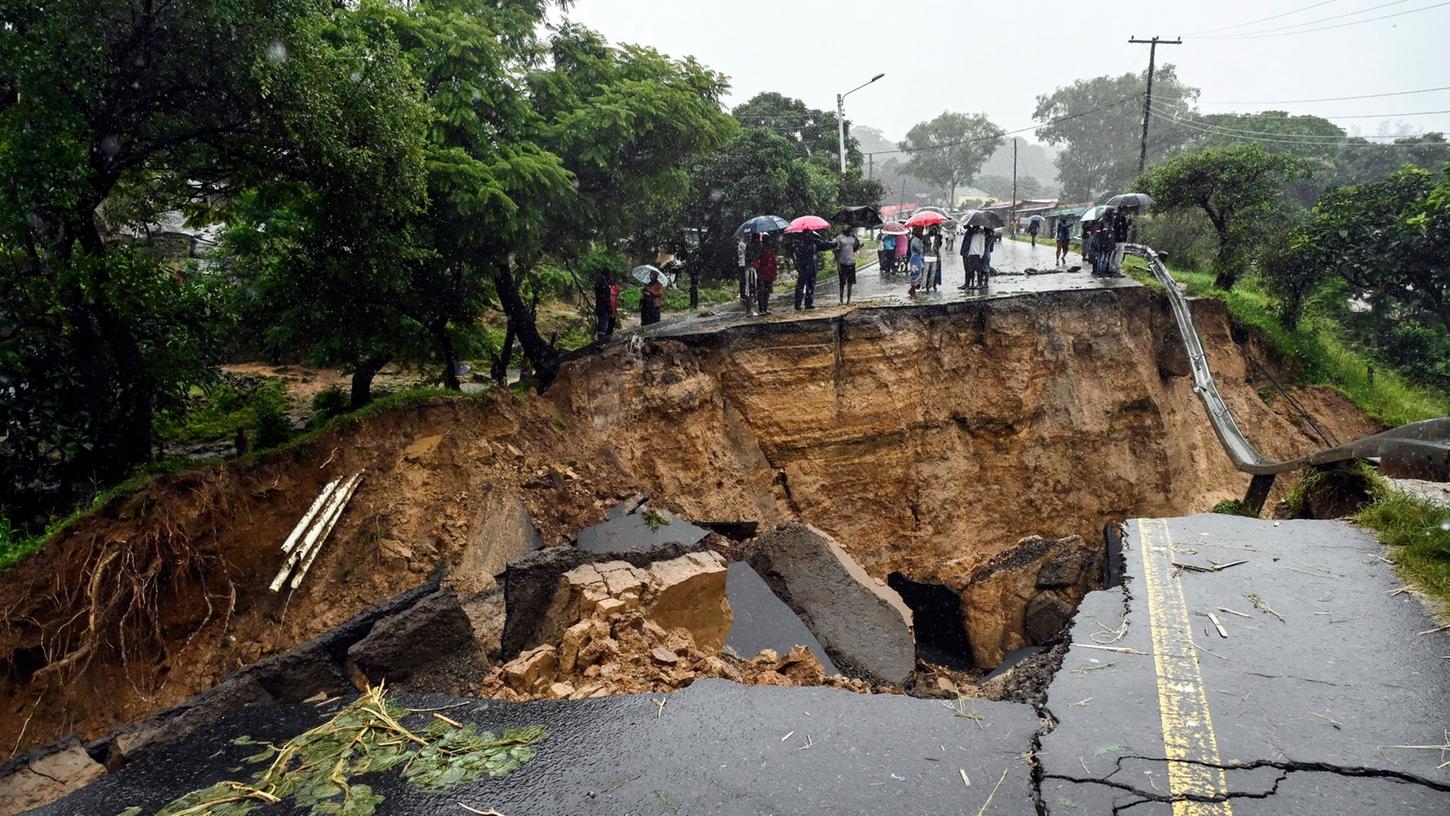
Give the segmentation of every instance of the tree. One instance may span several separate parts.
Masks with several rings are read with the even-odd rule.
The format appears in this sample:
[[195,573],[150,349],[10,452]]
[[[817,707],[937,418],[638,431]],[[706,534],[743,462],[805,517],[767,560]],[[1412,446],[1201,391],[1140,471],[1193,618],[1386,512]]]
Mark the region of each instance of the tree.
[[1396,139],[1390,144],[1371,143],[1363,139],[1350,139],[1339,147],[1335,162],[1336,170],[1329,182],[1331,187],[1381,181],[1407,163],[1431,172],[1437,172],[1450,161],[1450,144],[1442,133],[1427,133],[1422,136]]
[[[113,479],[150,456],[154,415],[183,396],[199,365],[177,354],[204,351],[203,339],[187,331],[194,321],[156,322],[185,301],[168,292],[167,277],[157,265],[123,247],[125,235],[96,215],[134,220],[159,211],[217,201],[264,179],[286,177],[323,188],[342,183],[402,202],[419,192],[422,168],[414,119],[413,87],[391,41],[357,25],[356,13],[323,0],[284,0],[263,4],[200,0],[182,3],[57,1],[44,3],[6,3],[0,32],[0,251],[6,282],[22,295],[6,298],[1,324],[44,326],[42,343],[8,347],[0,357],[4,378],[32,388],[35,361],[73,373],[80,401],[56,394],[18,424],[29,425],[26,444],[65,482],[90,478]],[[68,428],[75,436],[58,448],[48,434],[50,426]]]
[[[803,101],[772,92],[763,92],[735,108],[731,115],[743,126],[763,128],[797,145],[800,158],[824,157],[839,169],[839,138],[835,113],[808,107]],[[858,141],[852,133],[851,124],[848,120],[845,124],[847,169],[860,172],[864,158]]]
[[1310,247],[1311,240],[1302,229],[1297,229],[1283,242],[1266,244],[1256,255],[1256,270],[1259,278],[1275,299],[1275,310],[1286,326],[1292,329],[1297,326],[1308,297],[1326,281],[1326,271]]
[[1217,287],[1230,289],[1245,267],[1248,254],[1270,223],[1284,220],[1285,185],[1308,174],[1308,165],[1305,160],[1286,154],[1270,153],[1257,144],[1239,145],[1222,148],[1209,148],[1179,155],[1165,163],[1149,169],[1135,184],[1154,198],[1156,209],[1169,212],[1200,208],[1212,225],[1218,242],[1214,265]]
[[1437,177],[1419,168],[1405,167],[1382,181],[1331,190],[1320,199],[1307,235],[1316,260],[1349,283],[1354,294],[1370,301],[1378,311],[1401,320],[1433,319],[1450,332],[1450,167]]
[[[1056,159],[1063,196],[1072,200],[1102,199],[1108,194],[1125,191],[1136,175],[1139,154],[1146,72],[1080,80],[1037,98],[1034,120],[1052,122],[1037,130],[1037,137],[1051,144],[1065,146]],[[1155,71],[1153,91],[1154,107],[1167,111],[1188,111],[1199,91],[1185,85],[1177,78],[1175,66],[1168,64]],[[1150,167],[1191,142],[1198,132],[1164,117],[1153,118],[1147,160]]]
[[964,114],[945,112],[933,120],[914,125],[899,146],[911,156],[904,168],[906,173],[945,187],[947,205],[954,205],[955,191],[959,185],[971,183],[980,167],[1001,142],[1004,131],[982,114]]
[[[977,178],[974,183],[976,187],[999,199],[1008,200],[1013,196],[1013,181],[1011,177],[999,175],[985,175]],[[1044,184],[1034,177],[1029,175],[1019,175],[1016,184],[1016,193],[1018,198],[1023,199],[1037,198],[1047,192]]]

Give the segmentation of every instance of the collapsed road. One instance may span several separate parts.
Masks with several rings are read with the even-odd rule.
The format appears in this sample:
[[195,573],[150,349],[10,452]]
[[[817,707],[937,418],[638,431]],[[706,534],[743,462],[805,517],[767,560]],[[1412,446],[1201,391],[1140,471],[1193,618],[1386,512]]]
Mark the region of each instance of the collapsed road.
[[[459,782],[443,793],[372,775],[379,813],[740,813],[779,812],[894,813],[1271,813],[1444,812],[1450,794],[1442,751],[1447,683],[1443,638],[1416,599],[1399,593],[1373,539],[1340,522],[1272,522],[1214,516],[1153,520],[1175,505],[1204,505],[1240,484],[1220,462],[1221,429],[1202,423],[1195,368],[1174,350],[1143,287],[1121,282],[1031,304],[1009,297],[827,315],[736,330],[726,320],[668,324],[637,353],[621,345],[567,367],[555,389],[562,444],[578,449],[571,422],[609,434],[613,467],[669,499],[678,515],[631,505],[606,517],[629,529],[629,537],[567,524],[600,495],[585,464],[534,469],[520,427],[549,425],[548,413],[517,423],[502,412],[483,421],[504,429],[474,448],[454,433],[415,433],[395,459],[406,480],[426,484],[476,455],[518,464],[494,469],[481,526],[466,523],[461,563],[480,565],[375,612],[363,612],[322,636],[232,676],[227,693],[186,704],[162,723],[23,757],[15,775],[38,787],[71,765],[96,782],[36,813],[152,813],[191,791],[247,773],[237,739],[281,741],[328,720],[363,678],[417,691],[458,686],[472,693],[395,698],[489,730],[540,724],[549,732],[532,761],[501,779]],[[937,641],[983,671],[1028,645],[1054,648],[976,687],[971,675],[909,665],[912,616],[938,614],[943,591],[960,595],[964,620]],[[818,522],[806,571],[751,552],[756,523],[745,542],[728,542],[683,518]],[[752,635],[759,657],[726,654],[732,603],[751,619],[802,622],[817,641],[785,654]],[[1103,550],[1095,535],[1015,541],[1052,518],[1059,533],[1089,533],[1120,513],[1068,488],[1087,479],[1095,496],[1157,511],[1127,525],[1121,552]],[[1221,316],[1209,311],[1227,403],[1253,411],[1249,428],[1276,420],[1244,387]],[[455,554],[445,534],[390,535],[382,567]],[[853,638],[851,613],[830,604],[855,592],[877,608],[880,637]],[[318,563],[326,587],[358,564],[356,529]],[[974,402],[943,388],[1001,376],[1027,378]],[[790,584],[824,569],[852,577],[840,592],[795,592]],[[1284,424],[1257,440],[1288,460],[1305,455]],[[897,352],[934,374],[921,382],[881,366]],[[747,565],[768,586],[740,593],[726,576]],[[489,574],[506,550],[510,564],[531,564],[527,580]],[[953,503],[964,478],[991,492],[974,504]],[[619,436],[643,416],[672,418],[645,435]],[[623,364],[632,377],[601,387],[599,366]],[[884,579],[932,600],[909,610]],[[1083,594],[1084,584],[1123,575],[1124,584]],[[947,366],[961,348],[982,371]],[[531,513],[554,545],[539,551]],[[1108,400],[1090,377],[1116,377]],[[480,686],[453,674],[491,670]],[[783,406],[771,386],[793,377]],[[262,812],[309,812],[291,801]],[[853,677],[823,677],[838,661]],[[996,446],[1004,462],[976,462]],[[498,486],[517,483],[526,503]],[[580,546],[558,546],[561,528]]]

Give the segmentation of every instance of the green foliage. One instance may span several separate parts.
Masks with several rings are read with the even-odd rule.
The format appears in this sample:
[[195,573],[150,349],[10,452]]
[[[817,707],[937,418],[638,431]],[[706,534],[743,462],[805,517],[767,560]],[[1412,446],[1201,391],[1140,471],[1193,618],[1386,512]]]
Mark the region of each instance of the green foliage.
[[[423,728],[410,728],[402,724],[413,712],[385,700],[381,688],[372,688],[324,723],[278,746],[269,745],[246,761],[267,766],[249,783],[226,781],[187,794],[159,810],[157,815],[208,814],[215,816],[240,816],[264,805],[277,804],[290,799],[294,807],[315,816],[371,816],[384,798],[367,785],[352,783],[354,777],[397,769],[418,789],[441,794],[461,783],[511,774],[537,755],[536,745],[548,736],[541,726],[509,730],[500,737],[491,732],[479,732],[473,724],[460,725],[436,716]],[[233,740],[236,745],[257,745],[248,737]]]
[[[187,410],[174,421],[169,419],[158,424],[158,433],[163,441],[172,444],[190,444],[217,440],[230,441],[240,428],[251,431],[251,447],[260,450],[280,444],[291,432],[285,416],[288,407],[284,387],[280,381],[257,377],[225,377],[199,390],[199,394],[191,399]],[[263,434],[270,435],[264,443]]]
[[1442,609],[1450,611],[1450,509],[1435,502],[1381,485],[1376,500],[1356,516],[1356,521],[1374,531],[1382,542],[1391,547],[1390,556],[1406,577],[1418,584],[1438,602]]
[[1228,500],[1222,500],[1214,505],[1211,512],[1218,514],[1241,516],[1247,515],[1241,500],[1233,499]]
[[[1276,300],[1251,276],[1229,292],[1215,287],[1213,274],[1172,267],[1173,278],[1187,286],[1190,295],[1223,299],[1233,320],[1253,333],[1271,352],[1297,384],[1330,386],[1340,391],[1369,416],[1387,425],[1394,426],[1450,414],[1450,396],[1443,390],[1417,386],[1384,365],[1377,366],[1375,359],[1346,339],[1344,325],[1331,318],[1315,314],[1306,314],[1292,330],[1281,321]],[[1131,258],[1127,266],[1130,274],[1142,266]]]
[[[762,92],[735,108],[731,113],[742,127],[766,129],[797,145],[797,155],[801,160],[821,156],[839,166],[839,141],[835,113],[808,107],[803,101],[773,92]],[[863,155],[856,137],[852,135],[849,120],[846,124],[846,151],[847,167],[858,175],[862,167]]]
[[1217,235],[1218,245],[1213,265],[1217,285],[1225,290],[1233,287],[1252,251],[1263,238],[1270,224],[1283,221],[1289,205],[1284,193],[1286,183],[1309,174],[1309,165],[1305,160],[1286,154],[1270,153],[1257,144],[1237,145],[1220,148],[1212,147],[1179,155],[1147,171],[1136,183],[1136,187],[1154,197],[1156,210],[1170,212],[1198,209],[1205,215]]
[[907,132],[905,140],[899,144],[902,150],[909,151],[910,158],[903,168],[904,172],[940,186],[951,194],[943,197],[949,206],[953,205],[956,186],[971,183],[981,166],[1002,141],[1004,130],[990,121],[985,114],[965,114],[945,112],[932,120],[916,124]]
[[316,425],[346,413],[350,407],[350,396],[337,386],[330,386],[318,392],[311,401],[312,414],[311,423]]
[[[1123,192],[1137,174],[1143,97],[1146,86],[1146,72],[1082,79],[1037,98],[1034,121],[1061,120],[1038,129],[1038,138],[1063,148],[1056,160],[1064,197],[1072,201],[1100,200],[1113,193]],[[1172,64],[1157,67],[1153,88],[1154,106],[1166,111],[1186,110],[1198,96],[1198,90],[1182,84]],[[1150,168],[1193,141],[1200,133],[1170,120],[1154,118],[1147,162]]]
[[45,536],[41,535],[28,535],[22,530],[15,527],[9,518],[0,515],[0,572],[17,564],[34,552],[43,544]]

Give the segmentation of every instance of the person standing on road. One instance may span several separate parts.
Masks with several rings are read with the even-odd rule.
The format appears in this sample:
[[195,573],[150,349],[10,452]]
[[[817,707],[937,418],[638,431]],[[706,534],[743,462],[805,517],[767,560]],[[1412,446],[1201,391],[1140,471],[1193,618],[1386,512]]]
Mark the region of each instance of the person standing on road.
[[1094,265],[1094,274],[1101,277],[1112,277],[1111,260],[1115,252],[1114,231],[1110,222],[1108,223],[1099,222],[1093,237]]
[[981,274],[983,287],[992,273],[991,263],[991,258],[993,249],[998,239],[996,230],[991,228],[986,228],[984,231],[984,249],[982,257],[982,267]]
[[1029,220],[1027,232],[1031,238],[1032,247],[1035,247],[1039,229],[1040,222],[1034,218]]
[[1122,263],[1129,235],[1129,229],[1130,221],[1128,215],[1120,210],[1112,214],[1110,221],[1114,243],[1109,270],[1113,277],[1122,277]]
[[959,289],[968,290],[977,286],[979,278],[983,278],[982,271],[982,256],[985,250],[985,242],[984,227],[969,225],[963,237],[961,249],[965,276],[964,284]]
[[774,234],[766,234],[763,238],[760,252],[754,262],[757,280],[757,313],[762,315],[769,314],[769,300],[778,271],[776,243]]
[[913,229],[909,244],[909,251],[910,285],[908,291],[909,296],[914,295],[923,283],[925,247],[920,227]]
[[1056,226],[1055,234],[1056,240],[1055,265],[1062,266],[1067,262],[1070,244],[1071,225],[1065,217],[1059,217]]
[[882,273],[886,275],[895,274],[895,254],[898,237],[894,235],[882,234],[882,247],[878,252],[878,262]]
[[909,255],[910,234],[897,236],[896,244],[895,265],[895,271],[903,271],[906,267]]
[[797,234],[794,255],[797,274],[795,290],[795,310],[813,309],[814,290],[819,267],[819,253],[835,246],[834,242],[823,240],[810,231]]
[[850,304],[852,291],[856,280],[856,252],[862,247],[853,227],[847,226],[835,240],[835,258],[838,270],[839,303]]
[[660,274],[657,269],[650,272],[650,282],[644,287],[641,299],[641,325],[650,325],[660,322],[662,305],[665,289],[660,280]]
[[737,277],[739,281],[740,297],[747,306],[751,294],[748,290],[746,270],[749,259],[749,241],[753,240],[754,236],[739,236],[737,240]]
[[615,314],[613,291],[610,273],[602,270],[597,277],[594,288],[595,311],[597,324],[596,337],[602,339],[613,334],[614,330]]

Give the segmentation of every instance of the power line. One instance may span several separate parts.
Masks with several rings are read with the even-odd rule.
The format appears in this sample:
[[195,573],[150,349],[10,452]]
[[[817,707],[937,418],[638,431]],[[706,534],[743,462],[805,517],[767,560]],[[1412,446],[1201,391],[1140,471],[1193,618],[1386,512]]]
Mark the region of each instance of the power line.
[[1244,27],[1277,19],[1330,4],[1337,0],[1325,0],[1314,4],[1278,14],[1238,24],[1193,33],[1185,36],[1196,36]]
[[1261,101],[1206,101],[1200,100],[1197,104],[1236,105],[1264,105],[1309,103],[1333,101],[1342,101],[1408,95],[1450,90],[1450,86],[1442,86],[1434,88],[1415,90],[1378,93],[1350,96],[1308,99]]
[[1392,2],[1385,3],[1340,14],[1267,29],[1210,37],[1208,39],[1232,39],[1276,32],[1315,25],[1367,13],[1381,9],[1406,3],[1411,0],[1392,0]]
[[[1369,114],[1337,115],[1317,114],[1297,114],[1292,117],[1284,117],[1288,119],[1316,118],[1325,120],[1344,119],[1387,119],[1401,117],[1431,115],[1438,115],[1450,113],[1450,109],[1408,112]],[[1176,105],[1180,110],[1174,115],[1181,115],[1185,113],[1196,113],[1180,103]],[[1211,116],[1244,116],[1253,117],[1258,114],[1229,114],[1207,114]],[[1159,104],[1159,108],[1171,108],[1175,107],[1174,103]],[[1216,126],[1221,126],[1216,123],[1199,120],[1201,123]],[[1276,133],[1264,132],[1268,135],[1281,135]]]
[[[1433,145],[1446,146],[1450,144],[1444,141],[1425,139],[1431,134],[1425,133],[1407,137],[1322,137],[1303,134],[1283,134],[1253,131],[1241,131],[1183,119],[1166,112],[1155,109],[1150,112],[1154,117],[1181,125],[1190,129],[1210,135],[1245,141],[1252,141],[1264,143],[1327,147],[1384,147],[1389,148]],[[1369,138],[1415,139],[1420,141],[1373,142]],[[1355,141],[1351,139],[1364,139],[1364,141]]]
[[1433,5],[1375,17],[1328,26],[1276,33],[1260,32],[1252,32],[1239,35],[1216,37],[1202,37],[1198,39],[1242,39],[1269,38],[1287,36],[1298,34],[1319,32],[1358,25],[1365,23],[1394,18],[1431,10],[1450,5],[1450,0]]
[[1037,123],[1017,129],[1005,131],[995,137],[981,137],[937,144],[918,148],[903,148],[881,151],[874,151],[864,154],[869,156],[899,153],[912,153],[987,141],[1035,130],[1055,124],[1089,115],[1139,98],[1141,94],[1132,94],[1100,106],[1076,113]]

